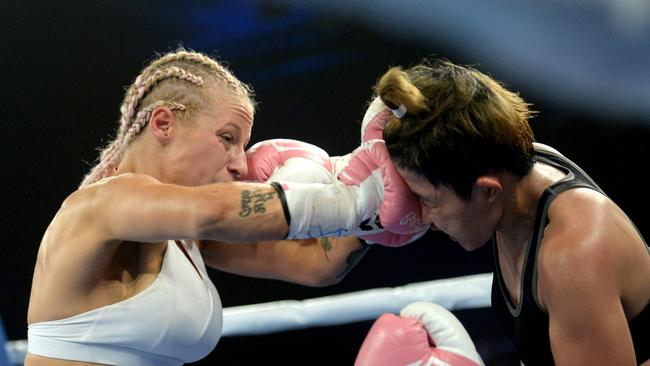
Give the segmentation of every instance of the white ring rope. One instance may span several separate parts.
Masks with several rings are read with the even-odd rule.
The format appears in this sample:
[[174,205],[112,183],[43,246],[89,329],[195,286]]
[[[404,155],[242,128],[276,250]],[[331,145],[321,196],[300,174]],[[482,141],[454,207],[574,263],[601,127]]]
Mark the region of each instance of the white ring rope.
[[415,301],[427,301],[436,303],[450,310],[484,307],[490,306],[491,273],[409,284],[401,287],[375,289],[305,300],[288,300],[233,307],[224,309],[223,336],[256,335],[310,327],[338,325],[375,319],[384,313],[398,313],[405,306]]
[[[399,287],[374,289],[304,300],[287,300],[225,308],[223,312],[223,337],[232,336],[258,335],[304,328],[339,325],[375,319],[385,313],[398,313],[405,306],[415,301],[426,301],[436,303],[450,310],[457,310],[486,307],[490,306],[490,295],[492,279],[492,273],[479,274],[410,284]],[[19,340],[6,342],[6,350],[14,364],[21,365],[27,349],[27,340]]]

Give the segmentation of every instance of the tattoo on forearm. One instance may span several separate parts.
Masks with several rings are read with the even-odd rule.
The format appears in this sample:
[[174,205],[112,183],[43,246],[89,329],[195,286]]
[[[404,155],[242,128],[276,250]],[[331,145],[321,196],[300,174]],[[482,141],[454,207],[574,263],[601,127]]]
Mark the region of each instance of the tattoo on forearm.
[[360,260],[363,256],[368,250],[369,246],[365,245],[361,248],[351,252],[346,259],[346,263],[347,265],[345,269],[341,273],[336,276],[336,278],[340,278],[346,275]]
[[248,190],[244,190],[241,194],[241,209],[238,215],[242,217],[247,217],[251,215],[251,213],[266,213],[266,206],[265,202],[273,198],[275,192],[263,192],[260,190],[256,190],[252,191]]
[[333,247],[332,243],[329,238],[325,237],[324,237],[320,239],[321,245],[323,248],[326,259],[329,261],[330,259],[327,253],[333,249]]

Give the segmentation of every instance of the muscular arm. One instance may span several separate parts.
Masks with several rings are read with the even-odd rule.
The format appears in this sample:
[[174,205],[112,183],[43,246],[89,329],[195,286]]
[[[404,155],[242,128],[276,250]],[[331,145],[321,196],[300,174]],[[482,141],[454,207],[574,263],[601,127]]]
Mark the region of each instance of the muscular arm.
[[186,187],[161,183],[151,177],[131,174],[127,174],[85,189],[75,195],[80,196],[81,206],[85,207],[85,214],[94,216],[102,237],[106,240],[145,242],[157,242],[169,239],[191,238],[196,239],[217,239],[232,242],[246,242],[284,238],[288,229],[280,200],[274,189],[269,184],[241,183],[214,184],[197,187]]
[[[582,194],[576,189],[575,199],[559,203],[550,213],[551,219],[539,257],[538,267],[540,300],[549,313],[549,333],[553,355],[556,365],[636,365],[634,351],[623,302],[623,287],[628,278],[625,274],[630,264],[629,243],[619,230],[610,224],[612,218],[602,222],[605,211],[587,197],[592,193]],[[580,222],[575,222],[575,217],[580,217]],[[571,203],[571,208],[562,205]]]
[[213,241],[201,241],[201,250],[206,264],[214,268],[227,272],[254,277],[276,279],[311,286],[324,286],[337,283],[345,276],[367,251],[369,246],[364,244],[354,237],[339,237],[288,241],[271,241],[252,244],[232,244]]

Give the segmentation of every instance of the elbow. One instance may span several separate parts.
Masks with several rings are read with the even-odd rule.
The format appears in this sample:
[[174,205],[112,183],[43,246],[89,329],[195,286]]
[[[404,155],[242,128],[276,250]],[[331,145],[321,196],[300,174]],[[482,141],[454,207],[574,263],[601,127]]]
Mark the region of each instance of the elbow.
[[323,278],[319,279],[313,286],[314,287],[325,287],[339,284],[345,276],[341,275],[339,276],[330,276]]
[[340,283],[344,277],[343,273],[340,275],[330,272],[323,272],[321,273],[312,273],[306,278],[301,281],[300,280],[300,284],[311,287],[320,288],[335,285]]

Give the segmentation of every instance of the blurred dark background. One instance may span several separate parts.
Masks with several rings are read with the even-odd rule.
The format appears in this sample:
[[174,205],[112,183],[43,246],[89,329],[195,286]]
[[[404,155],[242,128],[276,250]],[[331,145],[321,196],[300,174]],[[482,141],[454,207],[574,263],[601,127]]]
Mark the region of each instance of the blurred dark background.
[[[583,167],[629,215],[646,237],[650,236],[650,223],[644,211],[649,195],[641,176],[647,164],[650,136],[650,5],[645,0],[607,1],[553,0],[427,1],[208,1],[78,1],[57,2],[4,0],[0,5],[0,56],[3,154],[4,158],[2,199],[4,209],[1,271],[5,279],[0,302],[0,312],[9,339],[26,339],[26,314],[33,268],[40,238],[63,199],[74,190],[115,128],[124,91],[154,54],[182,46],[214,55],[227,62],[240,79],[253,85],[260,103],[251,142],[280,137],[304,140],[320,146],[335,156],[355,149],[360,139],[359,124],[374,81],[391,65],[410,65],[433,53],[480,68],[519,92],[541,112],[532,122],[537,140],[554,146]],[[310,288],[275,281],[251,279],[212,271],[211,275],[225,307],[285,299],[300,299],[492,271],[490,247],[469,254],[440,234],[431,233],[404,249],[374,248],[338,286]],[[362,322],[341,326],[317,328],[257,336],[223,338],[213,353],[199,364],[256,364],[265,362],[285,364],[351,365],[371,322]],[[467,327],[488,365],[516,364],[488,309],[455,311]]]

